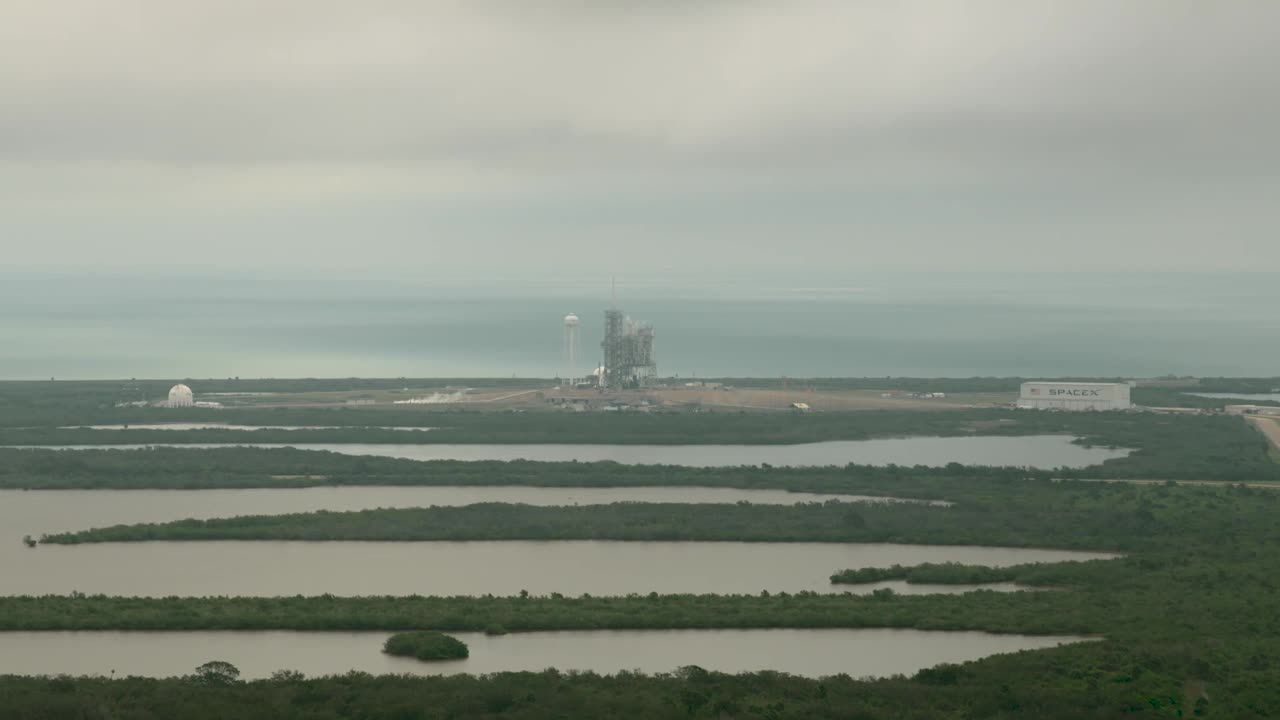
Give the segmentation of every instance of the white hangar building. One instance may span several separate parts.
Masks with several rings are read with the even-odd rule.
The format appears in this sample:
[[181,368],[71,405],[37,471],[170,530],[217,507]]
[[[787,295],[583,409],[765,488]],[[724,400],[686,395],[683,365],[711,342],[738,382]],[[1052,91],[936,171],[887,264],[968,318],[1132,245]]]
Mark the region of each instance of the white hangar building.
[[1124,383],[1037,382],[1023,382],[1017,407],[1027,409],[1044,409],[1074,411],[1098,411],[1127,410],[1133,406],[1130,397],[1131,385]]

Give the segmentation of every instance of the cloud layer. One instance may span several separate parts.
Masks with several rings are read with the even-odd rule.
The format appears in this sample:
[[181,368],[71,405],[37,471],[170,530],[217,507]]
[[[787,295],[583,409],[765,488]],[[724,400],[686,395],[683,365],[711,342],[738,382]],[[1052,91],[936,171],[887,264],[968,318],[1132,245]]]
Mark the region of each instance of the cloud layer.
[[211,256],[251,253],[265,265],[393,267],[408,262],[514,269],[573,266],[591,272],[625,260],[654,271],[680,260],[736,269],[944,266],[1010,268],[1079,267],[1280,269],[1280,244],[1274,241],[1280,185],[1280,105],[1279,5],[1266,0],[1207,3],[1191,0],[799,2],[412,2],[120,0],[116,2],[11,0],[0,9],[0,230],[10,261],[22,265],[165,264],[165,252],[216,250]]

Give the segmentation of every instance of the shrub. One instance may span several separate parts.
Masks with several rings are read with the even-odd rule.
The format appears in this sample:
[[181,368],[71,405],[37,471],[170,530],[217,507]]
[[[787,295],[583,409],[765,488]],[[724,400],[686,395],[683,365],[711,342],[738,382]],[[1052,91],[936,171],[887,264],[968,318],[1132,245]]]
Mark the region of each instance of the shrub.
[[469,658],[469,650],[466,644],[451,636],[435,631],[414,631],[394,634],[385,642],[383,651],[389,655],[412,657],[425,661],[460,659]]

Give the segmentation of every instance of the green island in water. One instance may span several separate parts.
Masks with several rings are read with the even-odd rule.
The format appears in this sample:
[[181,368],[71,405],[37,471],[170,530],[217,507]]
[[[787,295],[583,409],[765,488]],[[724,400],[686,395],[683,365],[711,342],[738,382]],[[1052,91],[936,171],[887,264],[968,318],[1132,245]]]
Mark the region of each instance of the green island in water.
[[383,651],[389,655],[415,658],[422,661],[434,661],[464,659],[469,657],[469,648],[465,643],[451,636],[435,631],[425,630],[397,633],[385,640]]

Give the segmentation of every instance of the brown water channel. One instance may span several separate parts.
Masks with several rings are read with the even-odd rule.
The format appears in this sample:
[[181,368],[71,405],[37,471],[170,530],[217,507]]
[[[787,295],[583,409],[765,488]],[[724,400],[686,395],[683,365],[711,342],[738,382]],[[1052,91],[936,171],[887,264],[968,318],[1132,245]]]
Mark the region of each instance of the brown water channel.
[[0,674],[54,675],[58,674],[166,677],[187,674],[200,664],[215,659],[233,663],[246,679],[263,678],[280,669],[298,670],[310,676],[350,672],[438,674],[538,671],[548,668],[614,673],[625,670],[666,673],[686,664],[729,673],[769,669],[809,677],[845,674],[856,677],[908,674],[942,663],[973,660],[994,654],[1050,647],[1087,639],[1078,637],[1001,635],[973,632],[937,632],[896,629],[776,629],[768,630],[696,630],[540,632],[490,637],[476,633],[454,633],[471,647],[469,659],[431,664],[380,653],[386,633],[317,632],[13,632],[0,634]]
[[[537,594],[739,593],[851,590],[846,586],[830,586],[829,574],[845,568],[943,562],[996,565],[1109,557],[1105,554],[1035,549],[870,544],[802,543],[554,541],[479,542],[166,542],[23,546],[21,536],[118,524],[326,509],[463,504],[492,500],[553,504],[633,500],[703,502],[791,502],[835,497],[774,491],[709,488],[345,487],[337,488],[187,491],[0,491],[0,595],[82,592],[142,596],[253,595],[258,596],[334,594],[339,595],[513,595],[524,589]],[[963,592],[973,586],[916,586],[895,582],[855,588],[859,593],[886,586],[901,592]]]
[[[0,595],[66,594],[74,591],[128,596],[287,595],[513,595],[519,592],[608,595],[635,593],[741,593],[850,590],[849,586],[831,586],[828,575],[839,569],[947,562],[1001,566],[1022,563],[1110,557],[1106,554],[1037,549],[877,544],[697,542],[543,541],[481,542],[161,542],[55,545],[27,549],[14,537],[0,557]],[[886,586],[901,592],[963,592],[971,586],[923,586],[898,583],[856,587],[859,593]]]
[[129,449],[151,446],[204,448],[235,446],[266,447],[293,447],[301,449],[418,460],[460,460],[611,461],[627,464],[666,464],[703,467],[771,464],[775,466],[842,466],[847,464],[943,466],[952,462],[970,465],[1020,466],[1048,469],[1085,467],[1128,455],[1128,450],[1076,445],[1070,436],[1059,435],[1011,437],[989,436],[897,438],[855,441],[835,441],[789,445],[618,445],[596,444],[364,444],[313,443],[275,444],[241,443],[165,443],[146,445],[95,445],[47,446],[66,450],[114,448]]

